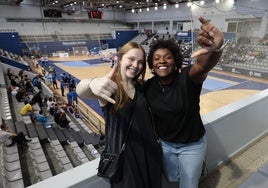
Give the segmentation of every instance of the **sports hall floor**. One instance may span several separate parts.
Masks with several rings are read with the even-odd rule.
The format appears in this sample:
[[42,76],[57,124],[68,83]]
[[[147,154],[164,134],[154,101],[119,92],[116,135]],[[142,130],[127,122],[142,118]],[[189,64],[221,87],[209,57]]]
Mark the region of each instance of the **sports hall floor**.
[[[200,101],[201,115],[203,115],[209,112],[246,97],[268,88],[268,79],[262,79],[245,76],[219,71],[214,70],[209,73],[207,80],[204,82]],[[268,160],[268,136],[265,136],[260,140],[221,168],[204,179],[201,179],[201,188],[236,188],[253,173]],[[77,56],[78,57],[51,58],[50,60],[53,61],[58,75],[62,72],[67,72],[74,76],[78,81],[82,79],[97,76],[102,76],[106,74],[111,70],[110,63],[99,63],[98,57]],[[85,102],[95,109],[99,114],[97,102],[87,101]],[[146,74],[146,78],[152,76],[148,71]]]

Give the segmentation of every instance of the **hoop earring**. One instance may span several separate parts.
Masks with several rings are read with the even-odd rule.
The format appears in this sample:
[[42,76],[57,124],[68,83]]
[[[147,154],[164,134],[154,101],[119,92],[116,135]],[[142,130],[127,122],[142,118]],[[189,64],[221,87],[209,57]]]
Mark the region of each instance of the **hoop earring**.
[[151,73],[154,74],[155,72],[155,70],[153,69],[151,69]]

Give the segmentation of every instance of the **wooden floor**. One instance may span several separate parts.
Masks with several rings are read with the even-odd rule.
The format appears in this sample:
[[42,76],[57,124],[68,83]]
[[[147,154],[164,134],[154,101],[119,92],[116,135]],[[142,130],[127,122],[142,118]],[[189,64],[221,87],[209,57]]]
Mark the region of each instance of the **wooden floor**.
[[[259,90],[239,89],[228,89],[224,90],[214,91],[201,95],[200,102],[201,111],[200,109],[201,116],[209,112],[241,99],[253,94],[259,92]],[[72,66],[64,65],[64,63],[57,63],[56,65],[60,68],[76,77],[81,80],[82,79],[99,76],[102,76],[111,72],[110,63],[103,64],[99,65],[86,67]],[[74,61],[83,60],[96,59],[100,56],[87,57],[89,56],[71,56],[73,57],[56,58],[52,58],[49,60],[62,62],[63,61]],[[235,77],[247,79],[265,83],[268,83],[268,80],[250,77],[226,72],[213,70],[212,72],[215,72]],[[147,68],[146,78],[153,76]]]

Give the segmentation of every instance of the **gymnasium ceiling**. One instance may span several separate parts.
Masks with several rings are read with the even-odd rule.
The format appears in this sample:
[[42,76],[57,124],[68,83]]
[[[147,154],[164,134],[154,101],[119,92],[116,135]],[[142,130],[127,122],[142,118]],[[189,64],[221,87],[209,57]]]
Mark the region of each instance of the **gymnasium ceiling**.
[[172,5],[178,3],[188,2],[191,0],[135,0],[137,1],[131,0],[75,0],[77,1],[71,0],[40,0],[42,5],[45,6],[51,6],[62,7],[70,5],[74,5],[74,3],[79,4],[85,6],[89,8],[115,8],[128,10],[133,9],[147,8],[148,7],[163,6],[164,4],[168,5]]
[[38,4],[46,8],[53,8],[66,10],[67,9],[76,9],[81,8],[90,10],[97,9],[119,9],[126,10],[137,9],[141,9],[153,7],[158,6],[164,6],[165,3],[167,6],[181,3],[197,1],[199,0],[135,0],[137,1],[131,0],[0,0],[0,4],[12,4],[19,5],[32,3],[36,5]]

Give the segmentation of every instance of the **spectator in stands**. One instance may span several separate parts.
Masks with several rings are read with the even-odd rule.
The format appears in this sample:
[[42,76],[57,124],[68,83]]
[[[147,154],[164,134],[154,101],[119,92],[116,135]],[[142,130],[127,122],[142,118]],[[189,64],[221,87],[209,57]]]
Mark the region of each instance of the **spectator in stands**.
[[82,117],[78,109],[77,105],[75,105],[73,109],[74,109],[74,116],[77,118],[82,118]]
[[69,128],[69,124],[71,122],[67,119],[66,114],[65,112],[62,112],[59,118],[58,123],[61,128]]
[[7,71],[7,75],[9,79],[10,80],[11,80],[11,76],[15,75],[14,74],[12,70],[10,69],[12,68],[8,68]]
[[16,96],[17,92],[18,94],[19,88],[20,87],[9,86],[9,88],[8,89],[12,96]]
[[62,78],[64,85],[68,83],[68,78],[65,72],[59,75],[62,77]]
[[73,103],[73,94],[71,88],[69,88],[69,90],[66,95],[67,97],[67,99],[68,105],[72,105]]
[[73,99],[72,103],[73,102],[72,104],[73,106],[75,101],[76,105],[78,104],[78,95],[76,91],[76,88],[73,88],[72,93]]
[[52,103],[50,106],[49,110],[49,114],[52,116],[54,116],[56,108],[57,108],[57,103]]
[[7,124],[3,123],[1,124],[0,135],[0,142],[4,144],[4,145],[8,147],[12,146],[16,143],[20,145],[28,145],[26,144],[32,140],[28,138],[21,132],[17,133],[17,134],[10,129],[9,128]]
[[37,116],[37,121],[43,125],[45,127],[49,126],[54,124],[54,121],[47,116],[45,112],[42,111],[44,110],[40,110],[38,115]]
[[55,121],[58,126],[59,124],[59,120],[61,116],[62,111],[58,106],[55,110],[54,117],[54,121]]
[[67,105],[67,112],[70,112],[68,113],[73,114],[74,113],[74,109],[72,105]]
[[17,76],[12,75],[10,80],[10,84],[13,86],[18,87],[20,87],[19,82],[19,80]]
[[27,92],[26,92],[24,88],[20,88],[15,96],[16,96],[17,101],[19,102],[23,102],[28,101],[29,97]]
[[64,94],[64,81],[62,80],[60,80],[60,84],[61,94],[62,96],[66,96]]
[[73,89],[72,90],[76,87],[76,83],[74,77],[70,76],[69,84],[69,88]]
[[18,74],[19,78],[22,79],[24,78],[25,73],[23,69],[21,69]]
[[51,74],[52,81],[53,89],[58,89],[56,77],[56,74],[54,73]]
[[43,104],[42,91],[40,90],[39,89],[38,93],[37,93],[33,96],[32,101],[34,103],[38,103],[39,105],[39,107],[43,107],[45,105]]
[[26,116],[28,115],[30,116],[32,121],[36,118],[34,112],[35,111],[37,111],[33,108],[33,104],[34,104],[32,101],[26,104],[21,108],[20,113],[22,116]]
[[46,104],[47,108],[47,112],[51,111],[50,110],[50,106],[51,108],[52,104],[56,103],[55,102],[53,99],[53,97],[49,97],[47,103]]
[[25,84],[25,89],[28,94],[33,94],[34,93],[34,89],[31,79],[28,79],[27,77]]
[[34,77],[32,81],[34,87],[36,87],[40,90],[42,90],[41,83],[41,81],[39,79],[39,75],[38,75]]
[[[111,187],[146,188],[159,188],[162,186],[161,155],[161,148],[154,133],[152,121],[143,90],[142,84],[146,69],[146,55],[144,50],[141,45],[134,42],[129,42],[122,47],[119,51],[117,64],[109,74],[103,77],[99,78],[81,80],[77,87],[77,92],[80,97],[89,97],[90,91],[93,87],[92,82],[101,81],[99,84],[106,85],[105,80],[112,84],[108,87],[113,89],[108,93],[114,97],[116,102],[113,105],[99,96],[98,100],[103,112],[105,121],[105,138],[106,142],[105,150],[110,153],[119,153],[121,149],[124,138],[126,136],[129,126],[132,126],[129,132],[126,147],[127,154],[124,163],[124,169],[125,169],[122,180],[117,184],[111,182]],[[100,88],[101,92],[108,89]]]

